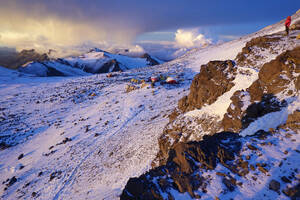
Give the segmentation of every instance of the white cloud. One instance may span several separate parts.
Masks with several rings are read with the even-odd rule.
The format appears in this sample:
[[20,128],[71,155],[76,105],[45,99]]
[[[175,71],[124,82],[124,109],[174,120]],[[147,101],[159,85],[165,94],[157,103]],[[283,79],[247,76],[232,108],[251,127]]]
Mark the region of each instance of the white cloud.
[[195,47],[203,47],[208,45],[212,43],[212,40],[205,37],[203,34],[199,33],[199,30],[197,29],[178,29],[176,33],[175,34],[175,38],[176,44],[180,47],[192,48]]
[[146,52],[142,46],[137,44],[128,44],[124,45],[116,44],[111,44],[109,45],[98,45],[97,47],[103,50],[116,54],[120,54],[129,56],[138,57],[142,55]]
[[189,50],[188,48],[181,48],[177,46],[175,42],[165,41],[142,41],[144,42],[139,42],[139,44],[145,51],[146,52],[153,56],[154,56],[162,60],[167,61],[172,60],[176,58],[181,56]]
[[[207,38],[202,34],[200,32],[198,28],[193,28],[195,29],[179,29],[175,32],[167,32],[168,34],[173,35],[174,35],[174,41],[148,41],[139,41],[138,43],[145,51],[158,58],[162,60],[171,60],[179,57],[183,55],[188,51],[194,48],[204,48],[209,45],[212,44],[212,40],[208,38]],[[159,34],[159,32],[155,32],[155,34]],[[148,33],[149,35],[154,33]]]

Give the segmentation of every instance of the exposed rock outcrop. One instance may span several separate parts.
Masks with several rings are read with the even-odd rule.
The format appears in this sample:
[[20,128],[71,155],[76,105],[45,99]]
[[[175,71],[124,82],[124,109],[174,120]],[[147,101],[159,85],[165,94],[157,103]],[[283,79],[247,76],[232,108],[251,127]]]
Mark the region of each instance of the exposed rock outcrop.
[[121,199],[165,199],[166,195],[170,199],[174,199],[171,193],[172,188],[182,193],[188,192],[191,197],[200,198],[194,191],[200,188],[205,189],[207,185],[207,180],[197,173],[199,169],[214,169],[218,163],[222,163],[225,166],[231,167],[230,163],[234,158],[235,154],[240,151],[241,145],[238,134],[232,133],[225,133],[225,132],[210,136],[206,136],[202,142],[179,143],[171,149],[167,164],[164,166],[159,167],[143,175],[139,178],[133,178],[129,180],[121,196]]
[[194,119],[196,118],[189,118],[181,115],[167,125],[164,130],[162,136],[158,139],[159,147],[159,151],[156,159],[153,161],[152,166],[158,166],[166,163],[168,156],[169,150],[175,145],[180,142],[198,141],[202,140],[203,136],[204,136],[203,132],[213,134],[217,132],[221,129],[221,122],[216,118],[212,116],[205,115],[200,118]]
[[246,91],[237,91],[231,98],[232,102],[223,118],[222,124],[225,131],[233,131],[238,132],[245,128],[256,119],[268,113],[278,111],[283,107],[287,106],[287,103],[285,99],[280,100],[274,96],[282,93],[286,98],[296,95],[299,90],[300,56],[300,46],[294,49],[283,53],[269,63],[264,64],[259,73],[259,79],[252,84]]
[[[158,166],[166,163],[169,149],[179,142],[198,141],[202,139],[203,135],[215,133],[221,131],[239,132],[247,127],[258,118],[272,112],[280,111],[282,108],[287,106],[286,98],[295,96],[299,90],[300,79],[299,77],[300,69],[299,65],[300,61],[300,46],[279,55],[273,60],[263,65],[258,75],[258,79],[245,90],[239,90],[235,92],[231,98],[231,103],[227,109],[227,113],[220,119],[208,114],[192,118],[184,115],[188,111],[196,109],[200,109],[205,105],[209,105],[215,102],[219,96],[230,90],[234,85],[233,81],[236,75],[237,71],[233,61],[213,61],[201,67],[200,73],[196,75],[191,85],[189,95],[182,98],[178,104],[178,108],[170,116],[170,121],[164,130],[162,135],[159,139],[159,145],[160,149],[156,158],[151,165]],[[276,95],[286,96],[280,99]],[[269,44],[260,44],[263,46]],[[257,42],[252,43],[257,45]]]
[[[255,38],[248,42],[236,59],[239,66],[245,66],[259,71],[257,80],[253,82],[247,89],[235,91],[231,98],[231,102],[224,117],[220,119],[208,114],[194,117],[184,114],[190,111],[208,106],[216,102],[219,97],[233,88],[238,71],[234,61],[213,61],[201,66],[200,73],[195,76],[190,88],[190,93],[179,101],[178,108],[169,116],[170,120],[159,140],[159,153],[153,163],[154,169],[138,178],[129,179],[120,199],[176,199],[176,193],[187,194],[193,198],[200,198],[202,193],[206,193],[206,187],[211,181],[210,177],[205,176],[201,173],[215,170],[219,163],[230,172],[209,172],[221,177],[225,190],[221,193],[234,192],[236,187],[240,187],[243,183],[237,181],[237,177],[246,177],[252,170],[269,177],[272,163],[261,162],[253,163],[253,157],[258,158],[262,156],[263,148],[274,145],[272,141],[278,141],[285,137],[294,143],[298,139],[292,139],[292,135],[299,132],[300,113],[298,109],[289,115],[286,123],[268,132],[260,130],[252,136],[241,138],[237,133],[248,127],[252,122],[269,113],[278,111],[288,106],[291,100],[299,95],[300,83],[300,47],[296,47],[290,50],[281,53],[287,46],[274,47],[283,40],[280,34],[273,35]],[[277,177],[270,182],[269,188],[281,195],[281,191],[288,196],[295,196],[298,192],[297,187],[293,188],[288,187],[282,191]],[[277,56],[272,60],[259,55],[260,51],[268,51]],[[286,150],[282,153],[286,155],[290,153]],[[253,176],[250,178],[256,181],[257,177]],[[220,130],[227,131],[220,134]],[[290,179],[285,183],[291,183]]]
[[290,26],[290,30],[300,30],[300,20],[297,21]]
[[159,139],[159,144],[160,150],[157,157],[151,165],[156,166],[166,163],[166,159],[170,148],[175,144],[179,142],[197,141],[201,140],[204,134],[198,134],[202,132],[214,134],[221,129],[221,121],[214,116],[205,115],[196,119],[194,118],[189,119],[189,118],[183,115],[183,113],[196,109],[200,109],[202,106],[211,104],[215,102],[219,96],[230,90],[234,85],[233,81],[235,78],[237,71],[234,61],[229,60],[225,61],[211,61],[206,65],[202,65],[201,68],[200,73],[195,76],[192,82],[189,95],[184,97],[179,101],[177,109],[170,115],[170,122],[164,130],[162,135]]
[[190,92],[188,96],[181,99],[178,104],[178,108],[183,112],[186,112],[195,109],[199,109],[205,104],[211,104],[216,101],[218,97],[231,89],[234,85],[232,81],[234,80],[236,74],[236,70],[235,63],[230,60],[225,61],[212,61],[205,65],[201,66],[200,73],[195,76],[193,80],[190,88]]
[[279,35],[266,35],[268,36],[263,36],[255,38],[254,38],[248,42],[247,42],[245,47],[243,47],[242,51],[237,55],[236,59],[237,65],[242,66],[250,66],[252,67],[257,65],[260,60],[261,62],[264,58],[265,59],[262,55],[258,54],[258,51],[262,50],[267,51],[274,53],[274,48],[275,46],[281,38]]
[[299,132],[300,134],[300,110],[297,110],[292,113],[288,115],[288,118],[285,124],[281,125],[280,128],[288,130],[293,130],[291,131]]
[[[294,172],[299,172],[296,168],[288,178],[283,178],[284,182],[279,183],[280,178],[284,174],[289,174],[283,169],[290,168],[292,162],[299,162],[299,158],[297,155],[298,150],[295,151],[296,155],[282,159],[279,157],[273,157],[269,154],[266,158],[262,156],[263,152],[274,146],[276,149],[280,149],[284,155],[290,154],[286,149],[290,148],[285,145],[285,142],[296,143],[297,133],[293,132],[286,133],[279,128],[270,132],[260,131],[253,135],[244,138],[235,133],[225,132],[220,133],[210,136],[205,136],[202,141],[196,142],[178,143],[170,149],[167,162],[166,164],[153,169],[137,178],[131,178],[122,193],[121,199],[175,199],[180,196],[185,199],[201,199],[202,195],[205,199],[209,198],[222,199],[234,196],[242,190],[246,190],[251,185],[260,184],[264,188],[264,183],[269,182],[266,188],[265,192],[275,192],[280,196],[282,191],[283,195],[293,198],[299,197],[299,180]],[[264,194],[254,194],[253,199],[263,199]],[[214,190],[207,194],[212,187],[208,185],[213,185]],[[294,182],[296,186],[291,187],[289,183]],[[283,174],[278,174],[280,170]],[[284,140],[283,144],[279,143]],[[214,198],[219,196],[221,198]]]
[[[298,46],[298,42],[293,41],[291,40],[295,40],[295,36],[292,31],[289,39],[285,36],[283,32],[278,33],[270,35],[261,36],[256,38],[251,39],[242,50],[236,57],[235,60],[239,66],[252,68],[260,70],[265,63],[269,62],[280,54],[286,51],[294,48]],[[287,39],[290,40],[292,41],[287,41]]]
[[300,183],[295,186],[293,187],[288,187],[282,190],[282,191],[285,195],[289,197],[293,200],[298,200],[300,197]]
[[146,53],[142,55],[141,58],[146,58],[147,61],[150,66],[158,65],[160,63],[149,55],[149,54]]

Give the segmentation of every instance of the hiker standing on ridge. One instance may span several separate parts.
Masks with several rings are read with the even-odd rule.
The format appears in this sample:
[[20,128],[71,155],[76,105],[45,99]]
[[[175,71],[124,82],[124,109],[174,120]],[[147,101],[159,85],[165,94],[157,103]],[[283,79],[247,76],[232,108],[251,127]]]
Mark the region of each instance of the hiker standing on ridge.
[[291,16],[288,16],[285,22],[286,34],[289,35],[289,27],[291,23]]

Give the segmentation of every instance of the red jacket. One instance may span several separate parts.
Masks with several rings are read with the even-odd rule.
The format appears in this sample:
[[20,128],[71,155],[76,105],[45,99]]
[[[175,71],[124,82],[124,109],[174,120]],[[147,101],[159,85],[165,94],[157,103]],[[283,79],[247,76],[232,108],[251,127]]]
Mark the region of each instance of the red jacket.
[[291,23],[291,16],[288,16],[285,22],[285,26],[289,27]]

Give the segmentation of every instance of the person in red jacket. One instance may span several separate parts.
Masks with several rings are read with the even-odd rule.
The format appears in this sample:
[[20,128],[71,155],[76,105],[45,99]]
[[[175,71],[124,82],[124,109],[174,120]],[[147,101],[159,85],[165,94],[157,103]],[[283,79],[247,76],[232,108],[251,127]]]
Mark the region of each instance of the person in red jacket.
[[287,35],[289,34],[289,29],[291,22],[291,16],[288,16],[285,22],[285,26]]

